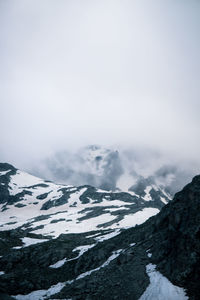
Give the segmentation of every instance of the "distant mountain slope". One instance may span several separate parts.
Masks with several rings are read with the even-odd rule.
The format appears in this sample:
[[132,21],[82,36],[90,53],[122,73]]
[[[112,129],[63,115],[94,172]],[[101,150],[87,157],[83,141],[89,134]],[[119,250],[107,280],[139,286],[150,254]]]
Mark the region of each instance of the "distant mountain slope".
[[80,149],[76,152],[72,153],[68,151],[62,151],[58,152],[53,155],[42,161],[35,167],[30,171],[40,177],[49,179],[55,182],[60,182],[65,184],[82,185],[89,185],[103,189],[108,190],[115,190],[117,187],[117,182],[119,178],[123,173],[123,168],[122,163],[120,159],[118,151],[113,150],[102,147],[95,145],[91,145]]
[[[79,233],[65,233],[58,236],[58,231],[51,232],[47,231],[49,225],[45,229],[45,234],[36,234],[32,227],[31,221],[27,220],[22,227],[15,224],[3,224],[0,233],[0,299],[8,299],[9,295],[18,300],[73,299],[95,299],[162,300],[198,300],[200,295],[199,281],[200,265],[200,237],[199,233],[200,215],[200,176],[196,176],[182,191],[176,194],[175,198],[166,205],[161,201],[163,207],[161,211],[141,225],[125,229],[120,228],[110,229],[113,225]],[[23,207],[13,207],[23,201],[28,205],[28,201],[34,201],[23,197],[36,197],[44,194],[39,193],[39,188],[54,188],[52,183],[48,183],[36,178],[26,177],[26,181],[19,183],[26,174],[22,173],[11,166],[1,164],[1,181],[4,193],[8,190],[6,201],[1,200],[3,210],[0,215],[5,217],[4,213],[12,212],[12,209],[18,210],[18,221],[23,223],[25,219]],[[38,216],[37,222],[50,224],[48,218],[44,217],[46,212],[64,208],[68,211],[80,208],[86,202],[86,197],[81,198],[91,187],[84,186],[76,189],[73,193],[78,201],[76,207],[70,207],[71,199],[71,192],[67,204],[62,203],[63,199],[59,200],[63,195],[59,194],[47,205],[46,209],[41,209],[50,199],[42,199],[40,204],[35,211],[43,216]],[[123,208],[134,201],[134,206],[153,203],[144,199],[124,193],[114,193],[113,201],[106,199],[104,192],[93,189],[93,198],[85,205],[103,205],[116,200],[116,195],[120,195]],[[134,214],[131,213],[132,226],[135,226]],[[72,189],[72,187],[55,186],[59,189]],[[66,230],[62,220],[60,224],[60,230]],[[15,226],[14,229],[5,230],[6,226]],[[110,214],[113,207],[105,206]],[[106,193],[106,195],[112,199],[112,193]],[[53,219],[51,225],[58,221]],[[17,185],[20,193],[16,193]],[[156,209],[148,206],[144,208]],[[55,187],[56,193],[60,193]],[[99,200],[96,198],[100,193]],[[35,187],[37,193],[33,192]],[[19,200],[22,195],[23,200]],[[12,204],[8,203],[12,200]]]
[[43,180],[16,169],[12,166],[7,164],[0,164],[0,208],[1,212],[0,225],[0,230],[9,230],[15,228],[19,228],[34,233],[57,237],[61,233],[77,233],[103,229],[120,229],[129,227],[135,224],[140,224],[153,215],[159,212],[163,205],[169,201],[171,197],[154,184],[146,183],[144,191],[140,194],[132,188],[132,192],[128,193],[120,192],[111,192],[100,190],[90,186],[82,186],[78,187],[54,184]]
[[83,185],[88,185],[108,191],[113,191],[120,190],[127,193],[131,187],[139,181],[144,179],[153,182],[173,197],[175,193],[181,189],[198,171],[198,167],[191,162],[187,162],[187,167],[184,162],[180,162],[164,157],[162,154],[150,149],[122,149],[108,148],[98,145],[90,145],[73,152],[65,150],[57,152],[40,161],[34,162],[32,167],[27,168],[27,172],[54,182],[78,186]]

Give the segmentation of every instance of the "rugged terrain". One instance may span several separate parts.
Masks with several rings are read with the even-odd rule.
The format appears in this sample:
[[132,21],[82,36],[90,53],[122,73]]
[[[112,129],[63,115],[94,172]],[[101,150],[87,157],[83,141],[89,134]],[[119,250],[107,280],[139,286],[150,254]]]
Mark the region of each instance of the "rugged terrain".
[[1,220],[0,226],[1,230],[7,230],[17,228],[27,232],[55,237],[62,233],[74,233],[87,232],[95,230],[118,230],[136,225],[143,222],[151,216],[156,214],[170,199],[170,195],[168,194],[158,186],[147,181],[136,187],[130,193],[120,192],[109,192],[89,186],[80,186],[78,187],[55,184],[30,175],[16,169],[12,166],[7,164],[0,164],[0,198]]
[[0,300],[10,296],[17,300],[56,299],[163,299],[170,300],[199,299],[200,293],[199,285],[200,221],[200,176],[198,176],[170,201],[168,195],[159,186],[143,185],[129,193],[115,192],[107,192],[88,186],[77,187],[58,185],[45,181],[22,172],[7,164],[0,164],[0,200],[1,206],[0,249],[1,293]]

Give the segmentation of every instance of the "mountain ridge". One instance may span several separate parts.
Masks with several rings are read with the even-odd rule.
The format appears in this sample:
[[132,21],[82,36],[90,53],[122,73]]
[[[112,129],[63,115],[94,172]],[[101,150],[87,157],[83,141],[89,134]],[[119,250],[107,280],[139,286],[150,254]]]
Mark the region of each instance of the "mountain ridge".
[[124,149],[113,147],[107,147],[99,145],[89,145],[71,152],[68,150],[64,150],[56,152],[38,161],[34,162],[35,166],[26,167],[26,171],[36,176],[64,184],[71,184],[76,186],[85,185],[90,185],[104,190],[113,191],[117,190],[129,192],[131,187],[143,178],[153,180],[156,185],[162,186],[163,189],[172,196],[186,184],[195,174],[194,170],[197,169],[197,166],[191,166],[192,162],[188,163],[174,161],[171,157],[170,161],[165,155],[151,149],[139,149],[135,148],[131,149]]
[[[12,295],[14,299],[22,300],[55,299],[122,299],[139,300],[149,299],[168,300],[175,299],[180,300],[187,299],[198,300],[200,294],[199,283],[200,223],[200,175],[198,175],[181,191],[175,195],[174,199],[164,206],[157,215],[151,217],[143,224],[128,228],[112,230],[103,228],[89,232],[75,233],[63,233],[57,237],[34,233],[22,227],[17,227],[13,229],[0,231],[0,246],[1,251],[0,266],[1,273],[0,291],[5,294]],[[38,217],[41,222],[48,220]],[[132,214],[132,224],[134,219]]]
[[[133,189],[130,193],[118,191],[111,192],[85,185],[79,187],[54,184],[53,182],[43,180],[18,170],[10,165],[4,164],[0,164],[0,189],[1,193],[0,204],[0,209],[2,213],[2,220],[0,223],[0,229],[11,229],[25,226],[26,230],[31,230],[32,227],[43,226],[41,229],[35,229],[37,233],[53,235],[50,233],[55,231],[55,235],[65,232],[63,229],[56,234],[57,222],[63,222],[63,226],[65,226],[69,233],[97,230],[98,228],[113,229],[120,229],[132,225],[132,219],[133,215],[138,216],[135,224],[139,224],[138,217],[145,221],[150,216],[156,213],[170,200],[170,196],[168,195],[160,188],[154,184],[148,186],[147,190],[145,187],[142,195],[136,194]],[[10,215],[15,217],[10,221]],[[40,216],[40,223],[37,223]],[[49,217],[49,224],[46,223]],[[44,222],[42,224],[42,214]],[[47,227],[47,232],[44,231]],[[63,219],[66,219],[66,223]]]

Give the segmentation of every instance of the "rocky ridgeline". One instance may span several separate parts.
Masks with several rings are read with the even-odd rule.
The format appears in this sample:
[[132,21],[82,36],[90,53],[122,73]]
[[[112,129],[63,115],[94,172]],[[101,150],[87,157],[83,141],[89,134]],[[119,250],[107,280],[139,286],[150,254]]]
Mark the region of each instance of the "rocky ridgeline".
[[[160,213],[152,217],[142,224],[128,229],[122,229],[118,232],[103,228],[89,232],[61,234],[57,238],[52,236],[40,235],[21,227],[17,227],[9,230],[1,230],[0,235],[0,268],[1,274],[0,288],[1,294],[0,299],[8,299],[11,295],[17,300],[40,299],[130,299],[139,299],[147,289],[150,283],[146,268],[151,264],[155,264],[157,269],[176,286],[185,288],[189,299],[196,300],[200,297],[199,279],[200,269],[199,259],[200,247],[200,176],[198,176],[180,192],[175,195],[174,200],[162,208]],[[176,299],[188,299],[180,297]],[[37,243],[33,244],[36,239]]]
[[135,224],[139,224],[145,221],[149,217],[155,214],[170,200],[170,196],[164,192],[161,188],[148,182],[140,187],[140,191],[136,185],[136,193],[133,188],[131,193],[115,191],[117,192],[110,192],[102,190],[89,186],[81,186],[77,187],[73,186],[60,185],[49,182],[20,171],[7,164],[0,164],[0,209],[1,213],[0,230],[10,230],[18,228],[28,233],[42,234],[48,236],[56,237],[63,233],[78,233],[96,230],[120,229],[133,226],[133,222],[132,217],[134,216]]

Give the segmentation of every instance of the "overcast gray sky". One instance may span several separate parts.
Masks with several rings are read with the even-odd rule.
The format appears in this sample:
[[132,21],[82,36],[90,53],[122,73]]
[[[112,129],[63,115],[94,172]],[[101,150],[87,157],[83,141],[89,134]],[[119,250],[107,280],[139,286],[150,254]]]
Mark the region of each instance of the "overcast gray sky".
[[118,145],[122,147],[131,147],[136,145],[153,148],[188,159],[199,160],[200,146],[200,86],[199,82],[200,76],[200,1],[196,0],[61,0],[0,0],[0,105],[1,109],[0,126],[0,160],[7,161],[19,165],[63,148],[72,149],[89,144]]

